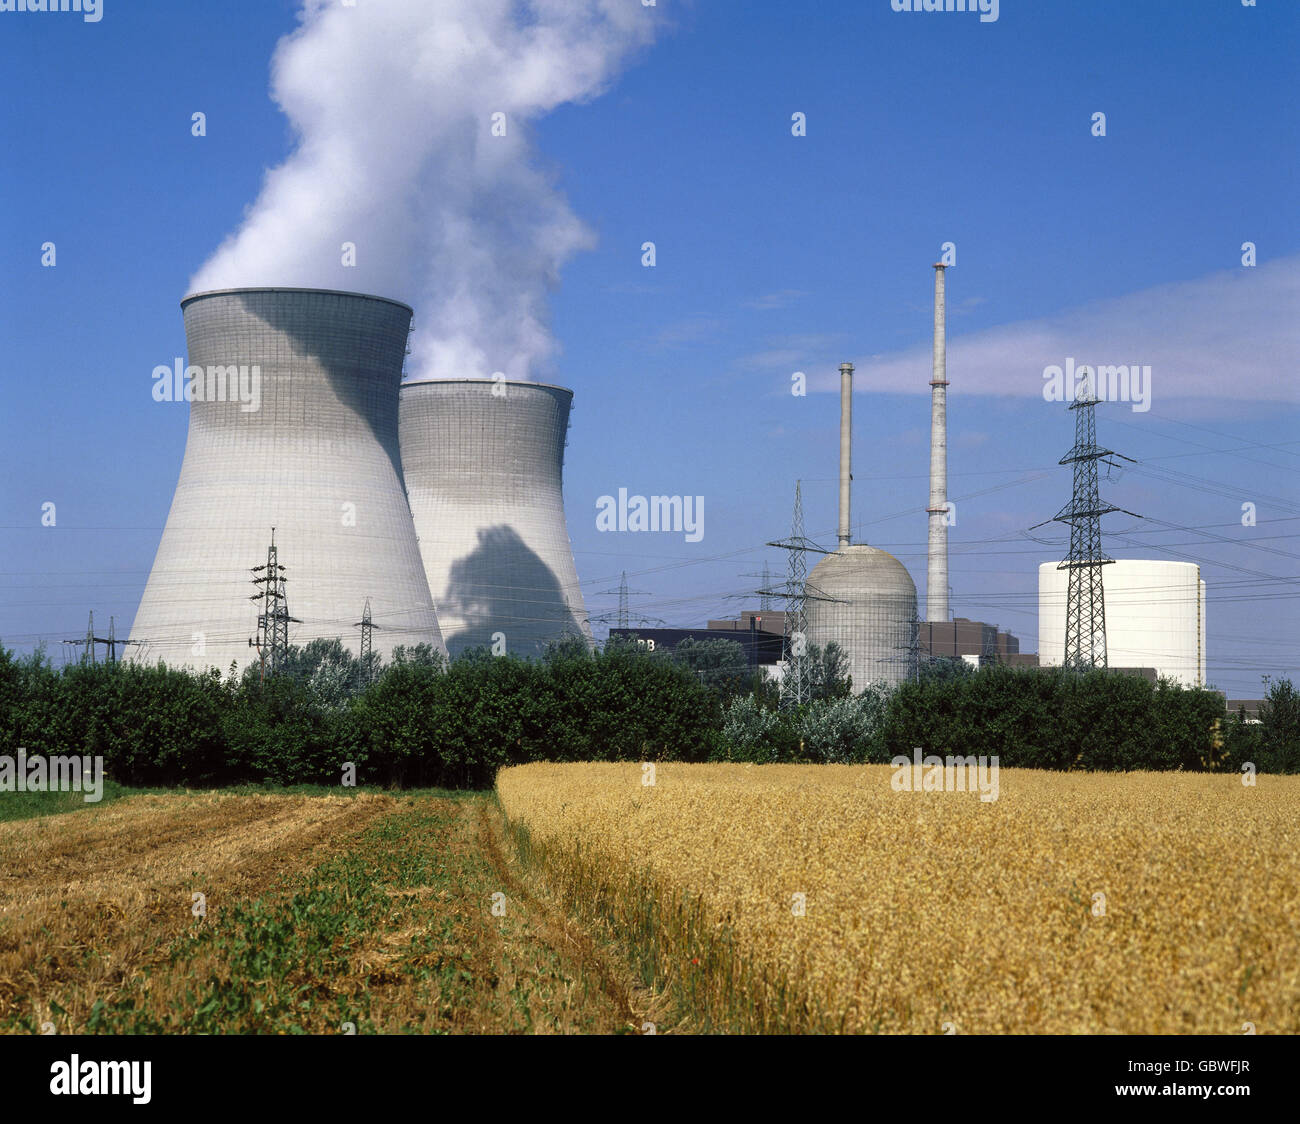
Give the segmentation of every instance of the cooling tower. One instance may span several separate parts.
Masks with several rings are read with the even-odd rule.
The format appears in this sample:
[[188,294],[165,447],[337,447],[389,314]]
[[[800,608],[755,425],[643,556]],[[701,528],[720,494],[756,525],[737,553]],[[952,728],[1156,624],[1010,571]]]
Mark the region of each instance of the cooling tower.
[[[1106,616],[1107,662],[1111,668],[1149,667],[1187,687],[1205,687],[1205,586],[1196,563],[1156,560],[1118,560],[1101,567]],[[1059,666],[1063,661],[1069,571],[1058,569],[1054,561],[1039,566],[1039,658],[1041,666]]]
[[445,652],[403,487],[398,430],[398,394],[411,315],[410,307],[384,298],[321,290],[256,288],[194,294],[182,301],[193,387],[187,445],[175,496],[132,632],[138,659],[199,667],[249,663],[257,653],[248,643],[258,630],[252,568],[266,563],[272,529],[286,581],[290,644],[337,637],[355,653],[359,650],[358,622],[369,598],[374,623],[373,650],[389,660],[394,646],[426,642]]
[[808,576],[805,609],[808,643],[823,647],[833,641],[847,654],[855,694],[880,681],[892,686],[911,677],[915,669],[918,627],[916,588],[904,566],[888,553],[865,544],[850,544],[852,363],[841,364],[841,423],[838,530],[839,549],[822,560]]
[[572,391],[534,382],[467,379],[412,381],[402,386],[400,428],[405,480],[425,568],[450,653],[454,656],[471,647],[486,646],[527,657],[541,655],[547,643],[569,635],[592,641],[563,511],[562,468]]

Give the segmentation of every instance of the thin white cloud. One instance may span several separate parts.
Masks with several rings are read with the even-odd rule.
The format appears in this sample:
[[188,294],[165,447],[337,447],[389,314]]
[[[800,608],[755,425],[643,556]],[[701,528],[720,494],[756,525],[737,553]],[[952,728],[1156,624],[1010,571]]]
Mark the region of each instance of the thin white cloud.
[[772,310],[786,307],[802,296],[806,295],[804,291],[791,289],[785,289],[742,302],[743,307],[761,310]]
[[[788,373],[798,370],[813,371],[826,353],[840,344],[844,337],[843,333],[810,333],[806,334],[778,335],[766,338],[763,342],[768,345],[766,350],[747,354],[737,359],[733,365],[738,369],[751,370],[778,370]],[[838,388],[838,374],[834,385]]]
[[674,322],[663,327],[648,341],[650,346],[659,349],[671,349],[707,341],[717,336],[725,328],[722,321],[709,318],[697,317]]
[[[1192,281],[1169,283],[1116,298],[1095,301],[1048,317],[1018,322],[948,339],[947,364],[950,393],[1042,397],[1044,368],[1073,359],[1076,364],[1150,365],[1153,396],[1157,399],[1190,398],[1300,402],[1300,255],[1254,267],[1225,271]],[[922,347],[856,360],[858,390],[929,394],[932,349],[928,338]],[[809,386],[819,391],[838,390],[838,375],[819,372]]]

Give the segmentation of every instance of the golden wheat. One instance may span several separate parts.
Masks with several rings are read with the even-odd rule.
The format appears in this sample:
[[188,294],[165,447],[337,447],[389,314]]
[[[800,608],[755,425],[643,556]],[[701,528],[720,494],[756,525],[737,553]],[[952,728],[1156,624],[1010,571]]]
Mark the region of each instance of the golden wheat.
[[981,801],[977,792],[895,792],[890,766],[660,765],[650,787],[639,764],[529,765],[502,771],[497,786],[502,805],[530,859],[571,902],[603,915],[628,942],[652,949],[655,971],[694,1007],[701,1025],[744,1030],[942,1033],[1241,1033],[1248,1023],[1259,1033],[1300,1032],[1300,777],[1260,777],[1255,788],[1232,776],[1173,774],[1063,774],[1003,769],[997,801]]

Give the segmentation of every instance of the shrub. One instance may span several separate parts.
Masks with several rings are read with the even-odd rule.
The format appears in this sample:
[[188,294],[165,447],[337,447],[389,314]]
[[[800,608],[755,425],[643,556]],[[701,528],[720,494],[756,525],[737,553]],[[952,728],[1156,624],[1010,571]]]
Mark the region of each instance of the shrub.
[[742,696],[733,700],[726,709],[721,732],[721,743],[713,760],[761,763],[792,760],[797,749],[797,736],[788,720],[778,711],[764,707],[752,696]]
[[861,763],[872,759],[888,702],[889,692],[881,683],[856,696],[817,700],[806,705],[799,713],[795,721],[795,729],[800,742],[800,760],[817,763]]

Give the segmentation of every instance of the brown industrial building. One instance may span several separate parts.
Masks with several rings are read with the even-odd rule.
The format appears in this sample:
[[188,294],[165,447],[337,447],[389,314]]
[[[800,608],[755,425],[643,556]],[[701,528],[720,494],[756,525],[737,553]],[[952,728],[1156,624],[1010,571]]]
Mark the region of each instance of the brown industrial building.
[[784,636],[786,612],[778,610],[743,611],[738,619],[712,620],[707,622],[707,629],[719,631],[739,631],[748,633],[751,629]]
[[[937,659],[963,659],[976,665],[994,663],[1020,668],[1039,668],[1038,653],[1020,653],[1018,637],[993,624],[962,618],[946,622],[918,622],[918,655],[922,663]],[[787,613],[781,610],[745,610],[736,619],[708,620],[707,629],[714,639],[717,634],[731,632],[743,643],[746,635],[760,634],[783,637]],[[1159,676],[1154,668],[1110,668],[1113,672],[1138,676],[1154,684]],[[767,645],[761,645],[764,653],[757,662],[768,663],[773,658]],[[642,629],[638,635],[655,637],[655,631]],[[700,638],[706,638],[705,630],[698,630],[693,634]]]
[[951,621],[921,622],[918,627],[919,656],[954,658],[973,656],[1007,662],[1007,657],[1019,654],[1019,639],[1012,634],[1002,631],[995,625],[963,618],[955,618]]

